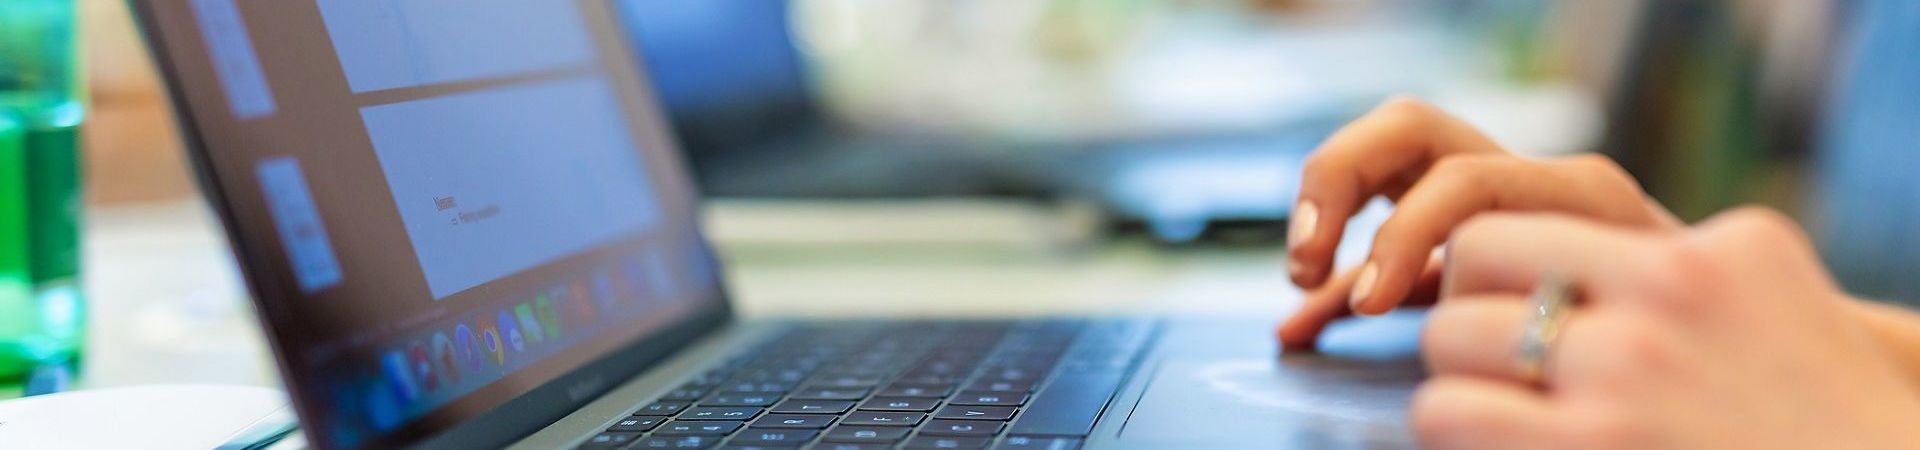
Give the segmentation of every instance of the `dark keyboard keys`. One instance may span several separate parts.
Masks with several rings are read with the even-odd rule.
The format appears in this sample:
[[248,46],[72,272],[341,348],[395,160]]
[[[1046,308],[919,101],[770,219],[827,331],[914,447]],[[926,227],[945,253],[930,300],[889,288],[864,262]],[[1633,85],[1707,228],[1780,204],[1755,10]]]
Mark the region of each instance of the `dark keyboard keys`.
[[719,420],[742,421],[748,420],[759,414],[761,408],[751,407],[703,407],[692,407],[676,417],[680,420]]
[[860,410],[878,411],[930,412],[940,403],[938,399],[888,397],[875,397],[864,402],[860,406]]
[[675,421],[660,427],[653,434],[661,436],[689,435],[723,436],[732,432],[741,427],[741,423],[722,421]]
[[792,399],[813,400],[836,400],[847,401],[865,399],[870,390],[861,388],[817,388],[799,391],[792,395]]
[[579,446],[580,449],[610,449],[621,448],[632,442],[641,436],[637,433],[611,432],[597,434],[590,438]]
[[771,405],[780,399],[777,395],[761,394],[721,394],[699,402],[700,406],[745,406],[762,407]]
[[987,406],[1021,406],[1028,398],[1028,394],[1020,392],[968,391],[958,394],[949,400],[949,404],[960,405]]
[[796,450],[797,447],[789,445],[756,445],[734,444],[730,444],[720,449],[725,450]]
[[757,428],[783,428],[806,429],[824,429],[835,420],[835,416],[808,414],[775,414],[768,414],[753,422],[752,427]]
[[950,389],[944,386],[926,385],[909,385],[895,384],[882,389],[876,393],[877,396],[894,397],[925,398],[940,398],[944,397],[948,394]]
[[984,449],[990,441],[990,438],[978,437],[928,436],[919,436],[907,442],[902,448],[913,450],[973,450]]
[[788,400],[774,407],[772,412],[794,414],[838,414],[851,409],[854,403],[850,401],[803,400]]
[[644,432],[649,431],[661,424],[665,419],[661,417],[639,416],[632,416],[618,421],[606,430],[610,432]]
[[810,447],[809,450],[892,450],[892,444],[868,444],[846,443],[833,443],[823,442]]
[[660,449],[693,450],[707,449],[718,445],[721,439],[716,437],[708,436],[654,436],[639,440],[634,446],[627,448],[638,449]]
[[964,389],[970,391],[1011,392],[1016,392],[1023,393],[1030,392],[1034,386],[1032,382],[1024,381],[1006,381],[984,380],[977,380]]
[[635,412],[634,415],[639,416],[670,416],[683,410],[688,406],[688,403],[682,402],[657,402],[646,406]]
[[990,420],[1001,421],[1010,419],[1017,409],[1011,407],[983,406],[950,405],[941,408],[933,417],[941,419],[972,420]]
[[798,446],[810,442],[820,431],[810,430],[782,429],[749,429],[734,436],[730,443],[735,444],[741,444],[771,446]]
[[1078,438],[1026,436],[1011,436],[1004,439],[994,450],[1078,450],[1083,442]]
[[924,426],[920,428],[920,434],[925,435],[956,436],[984,436],[988,437],[997,435],[1004,426],[1002,422],[992,421],[936,419],[930,421]]
[[1024,435],[1084,436],[1091,432],[1094,423],[1123,380],[1121,372],[1096,372],[1063,375],[1050,384],[1048,388],[1033,398],[1019,421],[1013,424],[1011,433]]
[[665,401],[675,401],[682,402],[698,400],[707,393],[707,389],[695,388],[682,388],[671,391],[659,399]]
[[849,425],[894,426],[909,426],[918,425],[927,415],[920,413],[859,411],[846,415],[840,422]]
[[852,426],[842,425],[829,430],[823,439],[828,442],[851,443],[885,444],[895,442],[903,438],[910,432],[910,428],[898,427]]

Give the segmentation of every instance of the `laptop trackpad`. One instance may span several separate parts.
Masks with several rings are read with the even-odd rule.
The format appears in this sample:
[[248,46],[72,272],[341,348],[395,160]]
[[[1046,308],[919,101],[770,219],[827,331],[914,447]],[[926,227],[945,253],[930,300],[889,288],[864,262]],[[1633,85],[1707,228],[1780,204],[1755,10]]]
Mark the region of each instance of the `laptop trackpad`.
[[1413,388],[1424,376],[1418,359],[1405,354],[1383,356],[1377,353],[1289,355],[1275,359],[1270,351],[1264,355],[1193,355],[1173,353],[1151,369],[1149,385],[1118,434],[1119,442],[1147,447],[1230,448],[1269,448],[1412,447],[1412,441],[1406,425],[1406,408]]

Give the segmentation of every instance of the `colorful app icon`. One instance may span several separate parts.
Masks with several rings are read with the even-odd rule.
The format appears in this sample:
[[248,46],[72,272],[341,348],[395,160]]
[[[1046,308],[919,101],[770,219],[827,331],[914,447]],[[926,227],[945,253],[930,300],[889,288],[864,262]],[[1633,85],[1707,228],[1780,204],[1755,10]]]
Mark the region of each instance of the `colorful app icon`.
[[423,388],[423,392],[430,393],[436,391],[439,386],[438,379],[432,367],[433,363],[427,347],[423,344],[417,341],[408,345],[407,350],[409,367],[411,367],[415,381]]
[[404,403],[411,403],[419,398],[419,389],[412,374],[412,370],[404,354],[397,349],[386,353],[382,359],[382,371],[394,396]]
[[553,296],[544,296],[536,300],[535,308],[536,316],[548,340],[557,340],[561,332],[561,326],[559,313],[554,304],[557,297]]
[[468,371],[476,371],[481,368],[485,358],[482,347],[475,332],[467,324],[457,324],[453,338],[458,360],[463,368]]
[[[545,334],[541,324],[536,317],[532,306],[528,304],[523,303],[516,306],[514,310],[519,322],[520,328],[528,341],[534,344],[538,344],[545,340]],[[545,294],[542,294],[536,302],[547,302]]]
[[364,400],[367,420],[374,430],[381,432],[388,432],[398,427],[402,421],[403,401],[396,398],[395,394],[389,390],[383,389],[369,389],[365,394],[366,398]]
[[458,352],[454,346],[453,342],[444,332],[438,332],[432,337],[431,344],[432,358],[449,385],[459,383],[461,377],[460,362]]
[[595,274],[592,281],[593,298],[601,311],[607,311],[619,301],[619,295],[616,290],[612,275],[608,272],[602,271]]
[[498,316],[498,320],[497,324],[500,329],[499,333],[506,341],[516,353],[524,351],[526,345],[524,336],[519,328],[518,323],[512,313],[503,310]]
[[567,322],[577,328],[592,322],[597,313],[596,300],[590,283],[584,279],[573,281],[570,286],[568,300],[565,304]]
[[483,316],[477,319],[476,325],[479,329],[480,340],[486,355],[498,366],[504,364],[504,360],[506,348],[494,318]]

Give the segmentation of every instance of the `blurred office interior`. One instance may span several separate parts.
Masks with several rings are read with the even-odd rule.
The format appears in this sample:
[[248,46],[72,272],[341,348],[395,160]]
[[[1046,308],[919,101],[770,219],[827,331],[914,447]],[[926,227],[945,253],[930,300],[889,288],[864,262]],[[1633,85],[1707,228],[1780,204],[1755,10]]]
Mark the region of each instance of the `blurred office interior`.
[[[1815,230],[1830,261],[1852,290],[1886,298],[1920,300],[1920,234],[1908,230],[1920,212],[1920,189],[1905,172],[1919,165],[1920,4],[1892,0],[619,0],[628,4],[626,22],[711,204],[709,224],[747,298],[771,298],[747,311],[789,312],[788,302],[842,296],[884,297],[962,283],[1045,296],[1076,289],[1087,297],[1141,295],[1139,279],[1173,280],[1152,290],[1198,297],[1263,297],[1285,289],[1279,253],[1300,162],[1327,133],[1391,95],[1417,95],[1480,126],[1516,152],[1543,157],[1593,151],[1614,157],[1639,178],[1652,194],[1689,221],[1744,202],[1788,210]],[[197,197],[161,88],[121,2],[83,1],[92,108],[85,135],[88,197],[95,219],[88,255],[90,272],[121,254],[168,246],[139,236],[171,229],[154,221],[188,217],[193,235],[216,241]],[[1215,283],[1156,277],[1171,266],[1207,273]]]

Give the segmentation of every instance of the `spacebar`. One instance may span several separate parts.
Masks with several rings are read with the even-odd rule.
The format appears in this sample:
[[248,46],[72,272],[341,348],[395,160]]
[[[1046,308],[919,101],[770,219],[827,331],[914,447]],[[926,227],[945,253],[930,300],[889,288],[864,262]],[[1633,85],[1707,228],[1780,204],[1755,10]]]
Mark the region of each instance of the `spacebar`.
[[1091,432],[1093,424],[1118,388],[1124,376],[1118,372],[1067,373],[1054,380],[1034,399],[1030,401],[1027,409],[1012,426],[1010,434],[1019,435],[1046,435],[1085,436]]

